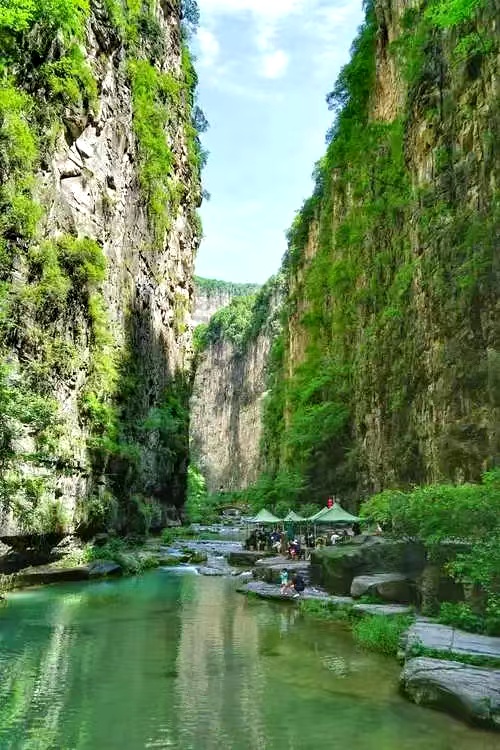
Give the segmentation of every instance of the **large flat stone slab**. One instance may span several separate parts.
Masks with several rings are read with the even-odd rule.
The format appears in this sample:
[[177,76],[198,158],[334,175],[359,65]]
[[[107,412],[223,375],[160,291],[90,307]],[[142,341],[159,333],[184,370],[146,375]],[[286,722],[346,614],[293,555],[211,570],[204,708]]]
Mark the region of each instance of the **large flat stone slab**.
[[242,586],[238,587],[238,592],[247,594],[251,594],[264,599],[276,600],[294,602],[302,599],[309,600],[318,600],[336,604],[340,606],[351,606],[353,602],[352,597],[340,597],[332,596],[320,590],[307,587],[299,598],[294,598],[291,588],[287,593],[282,594],[280,590],[280,586],[260,581],[252,581]]
[[418,618],[410,628],[406,636],[406,653],[411,654],[412,648],[420,646],[424,648],[443,653],[498,659],[500,664],[500,638],[465,632],[448,626],[433,622],[425,618]]
[[410,614],[413,612],[413,608],[408,605],[392,604],[353,604],[353,611],[357,613],[364,614],[384,616],[394,616]]
[[420,657],[409,660],[405,665],[400,679],[402,691],[414,702],[453,714],[471,723],[500,731],[500,670],[479,668],[451,661]]
[[407,604],[416,601],[415,591],[415,587],[405,574],[396,572],[390,573],[379,573],[357,576],[352,580],[350,593],[354,598],[358,598],[364,595],[375,596],[387,602]]

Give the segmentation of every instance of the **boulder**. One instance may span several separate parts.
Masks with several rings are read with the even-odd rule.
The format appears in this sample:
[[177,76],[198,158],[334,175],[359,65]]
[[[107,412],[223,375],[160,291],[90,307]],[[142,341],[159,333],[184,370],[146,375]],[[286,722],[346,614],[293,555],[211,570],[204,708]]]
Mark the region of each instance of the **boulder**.
[[402,691],[414,702],[453,714],[471,723],[500,731],[500,670],[474,667],[457,662],[420,657],[409,660],[405,665],[400,679]]
[[290,576],[294,573],[299,573],[307,584],[310,578],[310,563],[303,561],[296,561],[288,560],[283,557],[272,557],[257,561],[254,570],[254,577],[269,583],[279,583],[281,571],[285,568],[289,571]]
[[350,592],[354,598],[358,598],[364,595],[375,596],[385,601],[406,604],[415,602],[416,598],[415,593],[415,587],[405,574],[396,573],[380,573],[369,575],[358,576],[353,579]]
[[394,616],[411,614],[413,611],[412,607],[408,605],[396,604],[354,604],[352,608],[354,613],[363,614],[389,616]]
[[402,574],[412,579],[423,569],[425,562],[425,553],[423,547],[415,543],[386,539],[382,537],[365,537],[364,541],[337,545],[314,551],[311,556],[311,580],[322,586],[331,593],[341,595],[346,595],[350,594],[353,579],[361,575],[374,574],[380,571]]
[[113,576],[120,576],[123,572],[122,567],[115,561],[103,559],[104,560],[96,560],[88,564],[88,577],[91,578]]
[[230,565],[242,567],[253,566],[262,558],[271,556],[271,552],[269,552],[238,550],[232,550],[227,556],[227,560]]
[[20,585],[34,585],[45,584],[61,582],[87,580],[89,577],[88,565],[84,565],[65,568],[52,566],[48,565],[25,569],[19,572],[17,579]]

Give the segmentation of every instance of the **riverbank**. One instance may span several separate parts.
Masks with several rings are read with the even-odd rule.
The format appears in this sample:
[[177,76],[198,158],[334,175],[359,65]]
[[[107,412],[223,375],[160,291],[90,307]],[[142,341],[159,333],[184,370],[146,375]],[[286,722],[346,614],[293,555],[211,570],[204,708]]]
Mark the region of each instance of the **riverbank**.
[[9,592],[34,586],[73,581],[95,580],[101,578],[137,575],[158,567],[195,566],[197,571],[203,575],[229,575],[235,570],[227,564],[227,558],[241,549],[241,543],[227,538],[231,530],[225,534],[207,533],[207,539],[196,536],[185,529],[169,530],[161,537],[150,538],[141,542],[113,537],[98,539],[92,543],[82,543],[77,537],[66,537],[62,542],[47,553],[43,564],[21,566],[14,572],[0,575],[0,593],[4,598]]
[[[366,602],[358,602],[353,597],[331,595],[319,588],[308,586],[300,597],[295,598],[291,593],[282,594],[278,584],[255,579],[239,587],[239,592],[255,598],[283,602],[298,608],[304,616],[335,622],[343,621],[348,623],[356,640],[365,648],[396,657],[403,666],[399,681],[400,689],[407,698],[415,703],[446,712],[479,727],[500,731],[500,638],[484,636],[457,630],[416,614],[415,609],[408,605]],[[262,561],[258,576],[272,578],[278,565],[273,562],[263,574],[266,561]]]
[[[104,544],[84,545],[74,549],[67,543],[59,559],[48,564],[26,568],[9,577],[9,588],[15,589],[72,581],[86,581],[140,574],[153,568],[163,568],[180,572],[193,572],[210,577],[233,577],[238,583],[238,591],[251,597],[293,604],[306,617],[329,621],[345,621],[350,625],[354,637],[363,647],[398,657],[404,668],[399,679],[401,689],[412,702],[446,711],[479,726],[500,730],[500,638],[490,638],[462,632],[416,615],[414,605],[381,601],[370,594],[357,599],[350,596],[333,595],[310,583],[309,563],[288,561],[282,558],[253,555],[251,559],[243,552],[241,543],[233,540],[188,538],[180,531],[166,533],[164,538],[149,539],[141,544],[129,544],[123,540],[106,540]],[[300,572],[308,585],[298,601],[289,595],[281,595],[277,582],[280,570],[285,566]],[[394,582],[382,577],[385,594]]]

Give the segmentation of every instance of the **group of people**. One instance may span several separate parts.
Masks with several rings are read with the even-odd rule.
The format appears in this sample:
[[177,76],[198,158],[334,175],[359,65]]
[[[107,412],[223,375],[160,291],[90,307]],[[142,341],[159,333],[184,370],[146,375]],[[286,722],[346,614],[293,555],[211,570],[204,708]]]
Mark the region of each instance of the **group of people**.
[[285,567],[280,574],[280,593],[283,595],[289,592],[293,592],[293,597],[298,598],[305,589],[305,584],[303,579],[299,573],[294,572],[291,579],[289,577],[289,571]]
[[305,548],[315,548],[333,545],[353,537],[360,532],[356,525],[345,528],[335,528],[334,531],[315,536],[311,529],[304,534],[294,536],[290,541],[286,530],[273,529],[270,533],[261,528],[254,529],[250,535],[246,544],[247,548],[262,551],[269,549],[279,554],[286,555],[292,559],[300,559],[304,554]]

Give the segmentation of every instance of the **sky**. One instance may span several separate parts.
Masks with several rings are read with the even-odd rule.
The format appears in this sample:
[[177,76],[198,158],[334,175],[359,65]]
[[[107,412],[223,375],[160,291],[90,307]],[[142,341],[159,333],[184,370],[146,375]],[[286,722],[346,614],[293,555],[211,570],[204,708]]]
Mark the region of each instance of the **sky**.
[[362,0],[198,0],[201,18],[198,32],[192,43],[199,80],[198,100],[211,126],[201,139],[210,156],[203,174],[203,186],[212,196],[201,207],[204,235],[197,259],[197,275],[230,281],[262,283],[278,270],[286,247],[285,233],[313,186],[311,176],[315,163],[325,152],[325,134],[334,117],[326,107],[325,96],[332,89],[341,67],[348,61],[350,47],[362,19]]

